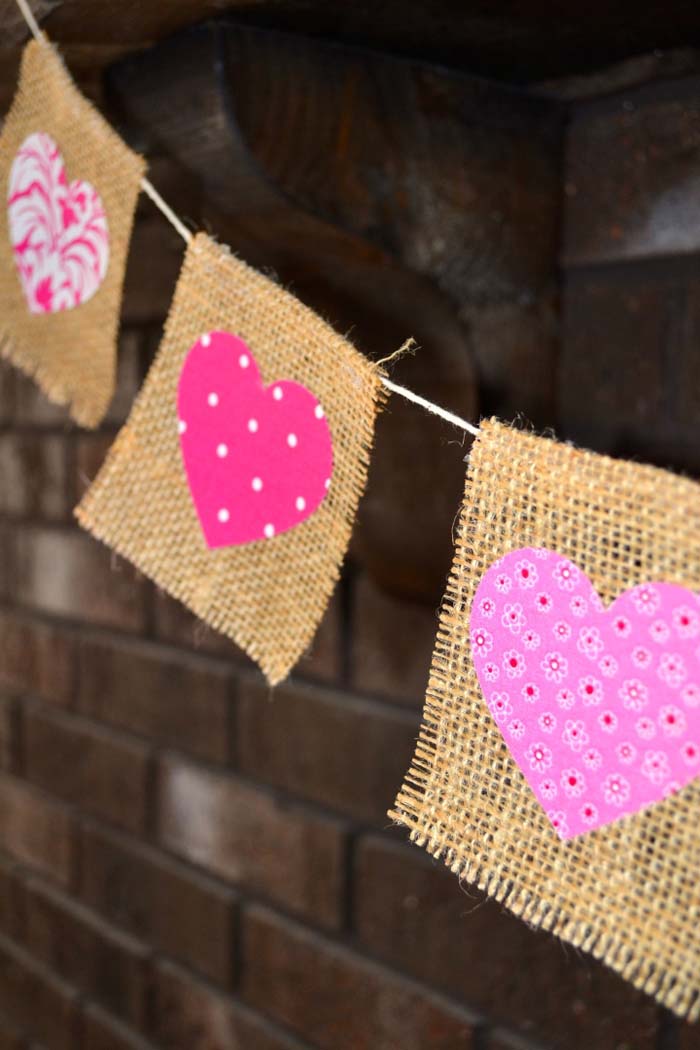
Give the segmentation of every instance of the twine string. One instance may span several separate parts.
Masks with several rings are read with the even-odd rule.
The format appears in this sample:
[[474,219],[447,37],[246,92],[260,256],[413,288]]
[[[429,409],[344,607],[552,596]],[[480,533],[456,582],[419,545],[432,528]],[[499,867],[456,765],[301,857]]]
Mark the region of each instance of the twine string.
[[[475,436],[480,433],[479,428],[451,412],[427,400],[409,389],[399,385],[384,376],[380,376],[381,382],[390,391],[449,423]],[[141,181],[141,188],[182,238],[188,246],[192,241],[194,236],[173,210],[161,196],[149,180],[144,177]],[[32,12],[28,0],[16,0],[19,9],[25,20],[30,31],[35,39],[42,44],[48,44],[48,39],[41,30]],[[397,353],[405,351],[406,343]],[[396,355],[390,355],[389,360]]]

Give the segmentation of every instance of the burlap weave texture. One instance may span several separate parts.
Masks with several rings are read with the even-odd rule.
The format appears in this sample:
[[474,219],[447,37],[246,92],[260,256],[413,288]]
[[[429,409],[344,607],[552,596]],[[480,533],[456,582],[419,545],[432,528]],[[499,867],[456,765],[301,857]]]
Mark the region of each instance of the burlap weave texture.
[[[377,410],[383,399],[380,371],[307,307],[266,277],[247,266],[202,233],[188,247],[160,349],[125,426],[119,434],[102,469],[75,513],[82,525],[121,554],[210,625],[228,635],[258,663],[272,685],[283,679],[308,647],[334,587],[348,545],[359,499],[364,490]],[[206,546],[185,476],[177,427],[177,384],[186,354],[202,333],[222,329],[242,338],[254,354],[265,386],[278,379],[292,379],[306,386],[322,403],[333,441],[334,470],[329,492],[316,511],[298,526],[273,538],[242,545],[210,549]]]
[[93,184],[102,199],[109,227],[109,260],[104,280],[93,297],[74,308],[52,313],[32,314],[28,310],[15,265],[6,216],[0,222],[0,352],[37,381],[46,395],[55,402],[69,405],[72,417],[83,426],[95,427],[104,416],[115,388],[116,346],[124,274],[134,212],[146,163],[129,149],[76,87],[57,52],[48,42],[32,41],[24,49],[17,92],[0,136],[0,185],[7,191],[11,166],[20,146],[31,133],[45,132],[57,143],[65,163],[68,180],[79,179]]
[[514,430],[493,421],[484,423],[471,451],[451,573],[441,610],[421,732],[411,768],[390,815],[410,830],[411,838],[524,919],[588,951],[681,1016],[700,1017],[700,780],[696,779],[673,796],[637,814],[568,841],[560,841],[512,757],[482,697],[471,658],[468,627],[471,602],[482,575],[497,558],[520,547],[546,547],[571,559],[589,576],[606,605],[628,588],[644,581],[667,581],[700,591],[700,485],[652,467],[618,461]]

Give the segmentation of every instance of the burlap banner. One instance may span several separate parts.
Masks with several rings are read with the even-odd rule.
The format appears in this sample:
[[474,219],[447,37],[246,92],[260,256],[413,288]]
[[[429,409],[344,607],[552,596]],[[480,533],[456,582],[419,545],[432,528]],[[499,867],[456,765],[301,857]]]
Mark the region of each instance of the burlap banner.
[[0,225],[0,352],[36,380],[49,398],[69,405],[73,419],[85,426],[97,426],[106,411],[114,390],[117,334],[124,272],[135,206],[145,165],[141,158],[132,153],[75,86],[56,51],[46,42],[30,41],[23,54],[18,90],[0,136],[0,181],[7,191],[7,217]]
[[260,665],[271,684],[283,679],[310,643],[338,576],[365,481],[377,409],[383,397],[379,370],[298,300],[200,233],[189,246],[159,352],[129,418],[98,477],[75,513],[82,525],[127,558],[210,625],[230,636]]
[[[471,453],[451,575],[442,606],[419,744],[391,816],[409,829],[413,840],[526,920],[594,954],[678,1014],[695,1019],[700,1015],[700,886],[700,804],[698,710],[700,702],[700,605],[694,592],[700,591],[700,487],[655,468],[617,461],[491,423],[484,423]],[[568,769],[557,768],[557,747],[566,748]]]

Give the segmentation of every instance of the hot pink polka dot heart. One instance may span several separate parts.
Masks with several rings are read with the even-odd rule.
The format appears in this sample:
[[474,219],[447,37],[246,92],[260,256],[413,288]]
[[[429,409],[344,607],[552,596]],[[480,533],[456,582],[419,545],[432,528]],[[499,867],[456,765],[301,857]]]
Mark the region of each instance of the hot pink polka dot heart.
[[473,661],[486,702],[513,756],[561,839],[567,839],[638,811],[679,790],[700,772],[700,598],[679,585],[646,582],[621,594],[606,611],[590,580],[574,563],[549,550],[526,548],[511,552],[490,567],[481,580],[472,605],[470,632]]
[[300,524],[316,510],[329,490],[333,468],[333,454],[330,430],[321,404],[305,386],[291,380],[279,380],[267,387],[263,385],[254,356],[244,340],[227,332],[214,331],[203,334],[187,354],[178,384],[178,424],[186,477],[207,545],[211,548],[246,544],[253,541],[270,539]]

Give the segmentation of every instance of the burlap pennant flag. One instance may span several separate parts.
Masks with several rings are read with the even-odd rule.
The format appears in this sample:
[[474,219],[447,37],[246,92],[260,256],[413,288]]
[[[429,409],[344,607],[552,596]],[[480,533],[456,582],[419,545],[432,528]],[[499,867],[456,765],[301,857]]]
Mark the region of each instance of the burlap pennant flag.
[[74,420],[92,428],[101,421],[113,394],[116,365],[116,342],[125,265],[144,161],[133,154],[74,85],[59,55],[47,41],[30,41],[23,54],[18,90],[0,136],[0,184],[5,187],[6,215],[0,223],[0,353],[36,379],[47,396],[55,402],[68,404]]
[[188,248],[159,351],[130,416],[99,474],[75,513],[82,525],[119,552],[211,626],[228,635],[257,662],[273,685],[283,679],[310,643],[337,580],[366,476],[375,419],[383,389],[379,370],[298,300],[201,233]]
[[659,469],[617,461],[490,422],[484,424],[471,452],[451,574],[441,610],[421,732],[414,759],[391,816],[409,829],[413,840],[527,921],[587,950],[681,1016],[700,1017],[700,779],[700,486]]

